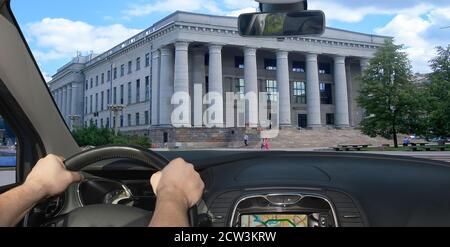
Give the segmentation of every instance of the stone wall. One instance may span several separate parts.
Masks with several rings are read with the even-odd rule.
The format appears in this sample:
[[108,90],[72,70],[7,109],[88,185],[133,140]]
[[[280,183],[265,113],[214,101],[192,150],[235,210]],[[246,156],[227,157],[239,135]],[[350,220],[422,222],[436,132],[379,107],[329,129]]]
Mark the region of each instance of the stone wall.
[[[243,146],[243,140],[246,133],[249,137],[249,143],[257,143],[260,141],[259,136],[259,131],[254,128],[153,128],[149,133],[154,147],[167,147],[174,148],[172,147],[185,148],[214,148],[239,147]],[[168,136],[165,144],[164,135]]]

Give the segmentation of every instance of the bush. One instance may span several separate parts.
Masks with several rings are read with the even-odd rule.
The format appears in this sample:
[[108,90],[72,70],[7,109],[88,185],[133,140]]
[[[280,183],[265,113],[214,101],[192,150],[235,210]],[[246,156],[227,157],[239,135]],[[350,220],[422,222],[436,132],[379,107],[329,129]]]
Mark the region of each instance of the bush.
[[133,145],[140,146],[144,148],[151,148],[151,142],[148,137],[146,137],[135,135],[131,136],[120,133],[115,137],[113,130],[106,128],[99,128],[94,125],[84,128],[78,128],[73,132],[73,136],[79,146],[102,146],[111,144],[122,145]]

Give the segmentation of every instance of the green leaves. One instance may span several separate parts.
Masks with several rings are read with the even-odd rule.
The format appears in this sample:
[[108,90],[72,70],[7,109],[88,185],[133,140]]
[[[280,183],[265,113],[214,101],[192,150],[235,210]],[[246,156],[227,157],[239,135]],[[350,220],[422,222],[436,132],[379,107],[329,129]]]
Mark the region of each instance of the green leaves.
[[429,81],[426,85],[419,85],[413,83],[410,63],[402,47],[394,44],[390,41],[386,41],[385,46],[378,51],[363,74],[360,95],[357,100],[359,105],[365,109],[365,117],[361,124],[362,131],[366,134],[372,136],[382,136],[386,138],[393,138],[396,144],[397,133],[445,137],[450,135],[450,44],[447,48],[437,47],[438,56],[430,61],[430,65],[433,71],[428,77]]
[[147,148],[151,148],[151,143],[148,137],[134,135],[132,136],[119,133],[119,135],[115,137],[113,130],[106,128],[98,128],[92,124],[86,128],[79,128],[74,131],[73,134],[74,139],[76,140],[79,146],[101,146],[110,144],[127,145],[135,145]]
[[433,72],[428,76],[430,83],[425,88],[425,93],[428,99],[427,109],[429,134],[435,136],[442,136],[444,137],[450,135],[450,44],[447,48],[437,47],[438,56],[430,61]]
[[358,104],[366,111],[361,126],[363,133],[372,136],[382,136],[386,138],[393,138],[397,146],[397,133],[416,133],[416,117],[420,115],[420,97],[417,93],[417,88],[412,82],[412,75],[411,66],[406,54],[402,51],[403,47],[395,44],[390,40],[387,40],[384,47],[377,52],[367,68],[363,73],[360,94],[357,100]]

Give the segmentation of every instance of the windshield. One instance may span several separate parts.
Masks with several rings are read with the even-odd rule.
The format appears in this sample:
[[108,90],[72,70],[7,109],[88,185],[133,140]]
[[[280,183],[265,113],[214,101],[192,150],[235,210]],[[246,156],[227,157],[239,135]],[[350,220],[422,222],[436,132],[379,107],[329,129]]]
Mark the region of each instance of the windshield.
[[443,1],[347,1],[309,0],[309,9],[324,11],[328,26],[323,35],[255,38],[239,36],[236,16],[245,13],[259,12],[258,4],[252,0],[85,1],[13,0],[12,8],[44,76],[55,102],[78,144],[87,148],[111,144],[132,144],[154,149],[184,150],[213,149],[229,149],[249,151],[332,151],[398,153],[442,159],[439,153],[450,149],[447,144],[450,134],[450,3]]

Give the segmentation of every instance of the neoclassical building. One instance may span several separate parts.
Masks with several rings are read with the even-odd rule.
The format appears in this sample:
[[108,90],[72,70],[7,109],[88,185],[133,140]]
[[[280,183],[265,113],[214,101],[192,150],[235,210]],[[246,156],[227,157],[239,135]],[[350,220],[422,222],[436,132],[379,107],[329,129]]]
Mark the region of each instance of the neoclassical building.
[[[80,124],[91,124],[112,128],[117,122],[122,132],[150,136],[155,144],[193,145],[197,142],[229,142],[240,139],[242,134],[258,126],[258,106],[253,104],[246,108],[245,124],[248,128],[223,128],[226,116],[225,111],[216,115],[214,120],[217,127],[208,129],[203,126],[199,114],[192,114],[188,123],[193,127],[176,129],[171,125],[171,114],[174,107],[171,103],[172,94],[179,92],[193,93],[195,86],[201,85],[204,93],[215,92],[225,95],[228,91],[240,94],[266,92],[271,101],[277,101],[280,107],[279,120],[280,127],[289,127],[311,129],[327,127],[344,128],[357,127],[363,115],[355,100],[360,86],[359,76],[369,60],[388,37],[365,34],[330,28],[320,37],[265,38],[245,38],[238,35],[237,28],[237,18],[181,12],[175,12],[137,35],[98,56],[78,57],[60,69],[49,84],[56,101],[69,126]],[[107,108],[111,105],[124,105],[118,120]],[[209,106],[191,102],[192,112]]]

